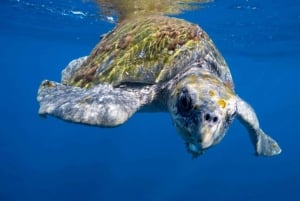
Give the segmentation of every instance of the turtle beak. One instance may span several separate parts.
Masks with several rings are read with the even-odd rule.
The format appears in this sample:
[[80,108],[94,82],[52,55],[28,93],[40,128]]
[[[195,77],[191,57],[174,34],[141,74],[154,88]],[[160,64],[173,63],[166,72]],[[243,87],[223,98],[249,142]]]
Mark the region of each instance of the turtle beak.
[[205,150],[209,148],[215,144],[215,139],[213,130],[211,128],[204,126],[205,127],[200,127],[198,131],[194,136],[198,136],[197,137],[193,139],[187,140],[186,144],[188,152],[192,154],[194,156],[192,157],[197,157],[203,154]]
[[214,137],[214,133],[211,127],[205,126],[199,128],[199,139],[200,137],[199,141],[201,145],[202,150],[203,149],[206,149],[212,146],[214,143],[215,138]]
[[198,135],[198,139],[197,141],[193,140],[186,143],[188,151],[189,152],[194,156],[192,157],[196,157],[203,154],[205,150],[212,146],[214,143],[213,133],[212,133],[210,129],[204,128],[200,128]]
[[195,138],[187,140],[186,145],[189,153],[190,153],[194,156],[192,157],[196,157],[203,154],[205,149],[207,149],[213,145],[214,143],[213,133],[212,130],[206,127],[200,127],[198,131],[198,132],[195,133]]

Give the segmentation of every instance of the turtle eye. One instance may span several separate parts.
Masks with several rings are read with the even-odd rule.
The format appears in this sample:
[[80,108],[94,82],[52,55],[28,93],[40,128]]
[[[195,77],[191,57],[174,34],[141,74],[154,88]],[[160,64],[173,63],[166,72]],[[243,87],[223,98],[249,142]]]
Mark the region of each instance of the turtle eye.
[[180,93],[177,106],[178,108],[179,113],[184,116],[189,114],[189,113],[192,108],[192,99],[187,89],[185,88],[184,87]]

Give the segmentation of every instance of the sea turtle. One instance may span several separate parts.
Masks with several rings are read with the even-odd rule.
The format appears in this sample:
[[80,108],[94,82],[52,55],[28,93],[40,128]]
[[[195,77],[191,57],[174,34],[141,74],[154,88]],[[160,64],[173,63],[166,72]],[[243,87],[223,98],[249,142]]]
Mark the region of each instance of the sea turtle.
[[137,111],[158,112],[169,112],[176,128],[187,146],[187,150],[195,157],[200,155],[207,149],[221,141],[236,115],[248,130],[257,155],[270,156],[279,154],[281,150],[276,141],[264,133],[260,127],[255,113],[251,106],[235,94],[231,73],[224,59],[216,48],[213,42],[206,33],[199,26],[181,19],[159,15],[151,15],[122,21],[110,32],[102,37],[100,43],[96,46],[88,57],[82,57],[72,61],[62,73],[62,83],[45,80],[40,86],[37,98],[40,104],[39,115],[52,115],[68,121],[104,127],[113,127],[123,124]]

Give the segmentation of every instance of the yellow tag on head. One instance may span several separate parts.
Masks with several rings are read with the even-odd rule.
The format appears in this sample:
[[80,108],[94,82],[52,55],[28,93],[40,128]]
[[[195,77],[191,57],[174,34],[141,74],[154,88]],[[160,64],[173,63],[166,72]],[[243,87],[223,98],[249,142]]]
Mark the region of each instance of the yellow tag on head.
[[221,99],[219,99],[218,102],[219,106],[224,109],[226,106],[226,104],[225,100]]

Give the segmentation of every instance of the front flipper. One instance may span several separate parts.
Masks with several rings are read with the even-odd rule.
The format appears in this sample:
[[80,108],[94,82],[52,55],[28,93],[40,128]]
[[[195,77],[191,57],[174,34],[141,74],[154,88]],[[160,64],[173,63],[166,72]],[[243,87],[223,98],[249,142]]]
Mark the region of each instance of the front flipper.
[[109,84],[98,85],[92,88],[86,89],[77,87],[69,86],[54,82],[45,80],[42,83],[39,89],[37,99],[40,104],[39,114],[44,115],[52,115],[68,121],[92,125],[107,127],[111,127],[121,125],[127,120],[138,110],[144,105],[150,103],[154,96],[154,92],[151,87],[146,87],[133,89],[123,88],[114,88]]
[[250,135],[252,142],[255,147],[257,156],[258,155],[269,156],[277,155],[281,153],[281,149],[275,140],[263,132],[263,131],[259,126],[258,118],[257,117],[255,113],[255,112],[250,105],[243,100],[241,98],[237,97],[237,114],[238,118],[240,121],[247,129]]

